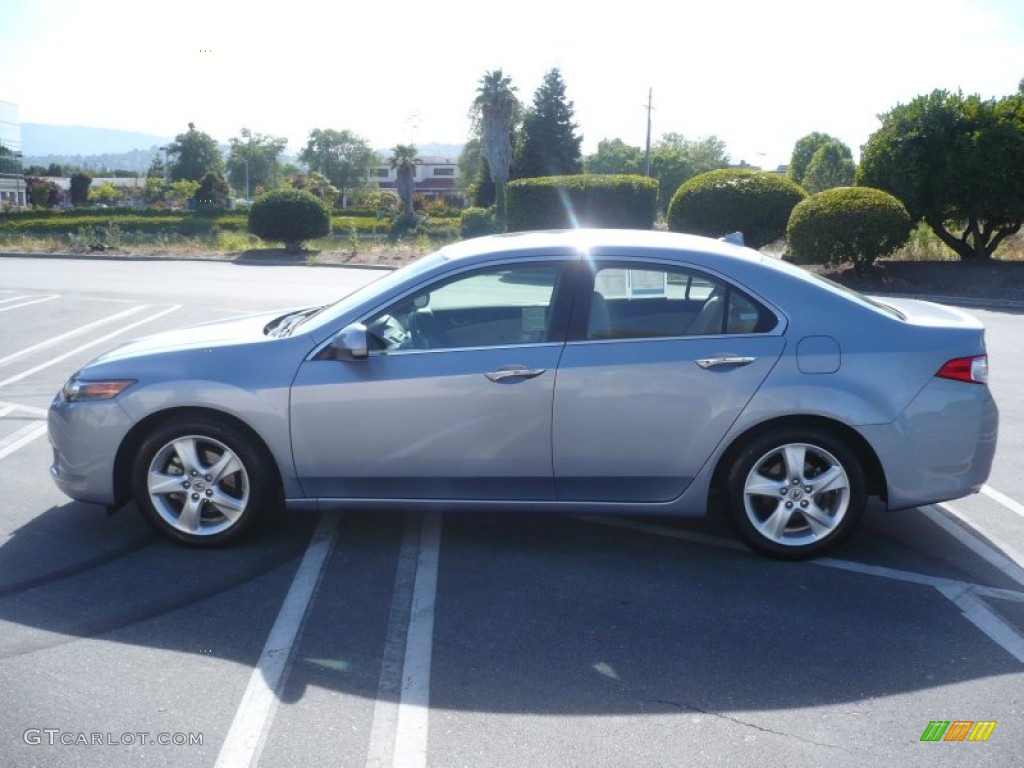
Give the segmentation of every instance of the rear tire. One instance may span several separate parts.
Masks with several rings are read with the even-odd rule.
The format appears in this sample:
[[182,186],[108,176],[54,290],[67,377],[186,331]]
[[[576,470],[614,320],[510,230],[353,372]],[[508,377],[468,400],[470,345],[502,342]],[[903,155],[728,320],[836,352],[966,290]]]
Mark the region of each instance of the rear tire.
[[197,417],[170,421],[156,427],[141,444],[133,467],[132,480],[133,493],[142,516],[162,535],[178,543],[196,547],[218,547],[238,540],[264,519],[269,508],[278,497],[273,465],[262,446],[233,425],[215,418]]
[[855,453],[845,441],[824,429],[809,426],[779,428],[754,438],[734,459],[726,480],[726,496],[730,519],[740,538],[754,550],[778,559],[795,560],[818,556],[836,547],[854,531],[862,519],[867,501],[865,473]]

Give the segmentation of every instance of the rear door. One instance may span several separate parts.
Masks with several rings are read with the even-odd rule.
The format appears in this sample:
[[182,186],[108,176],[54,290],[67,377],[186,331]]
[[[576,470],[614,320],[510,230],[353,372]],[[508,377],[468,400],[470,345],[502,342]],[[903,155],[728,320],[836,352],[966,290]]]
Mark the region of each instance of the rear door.
[[584,283],[558,372],[553,415],[553,452],[557,497],[562,500],[657,502],[672,500],[682,494],[773,367],[784,349],[780,319],[760,302],[721,279],[694,269],[658,262],[642,264],[597,260],[592,262],[592,279]]

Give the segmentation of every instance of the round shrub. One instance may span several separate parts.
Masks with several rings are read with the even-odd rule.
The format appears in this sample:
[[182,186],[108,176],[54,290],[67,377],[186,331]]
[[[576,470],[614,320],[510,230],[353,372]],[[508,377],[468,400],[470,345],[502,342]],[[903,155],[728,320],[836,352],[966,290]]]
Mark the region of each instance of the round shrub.
[[792,209],[807,196],[803,189],[792,181],[778,174],[744,169],[721,169],[697,175],[680,186],[670,202],[667,221],[669,230],[713,237],[719,237],[738,231],[743,233],[745,243],[756,250],[783,237]]
[[794,208],[787,227],[788,250],[785,258],[796,263],[834,265],[850,260],[858,270],[871,265],[877,258],[888,255],[906,243],[912,229],[912,220],[904,206],[897,198],[881,190],[864,187],[837,187],[812,195]]
[[326,236],[330,231],[331,222],[329,209],[320,199],[307,192],[291,189],[278,189],[265,194],[258,198],[249,209],[248,228],[250,232],[263,240],[284,242],[287,251],[292,253],[300,251],[302,242]]
[[460,217],[460,235],[464,238],[469,238],[492,234],[498,231],[496,220],[493,211],[487,208],[477,207],[469,207],[462,211]]

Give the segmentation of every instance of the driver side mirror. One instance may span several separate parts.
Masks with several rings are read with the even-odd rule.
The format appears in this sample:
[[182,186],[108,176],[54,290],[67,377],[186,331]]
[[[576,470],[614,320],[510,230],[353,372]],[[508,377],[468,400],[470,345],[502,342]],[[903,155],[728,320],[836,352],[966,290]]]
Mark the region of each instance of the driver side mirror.
[[367,327],[361,323],[353,323],[342,329],[331,341],[327,348],[333,351],[333,359],[341,361],[354,361],[368,359],[368,334]]

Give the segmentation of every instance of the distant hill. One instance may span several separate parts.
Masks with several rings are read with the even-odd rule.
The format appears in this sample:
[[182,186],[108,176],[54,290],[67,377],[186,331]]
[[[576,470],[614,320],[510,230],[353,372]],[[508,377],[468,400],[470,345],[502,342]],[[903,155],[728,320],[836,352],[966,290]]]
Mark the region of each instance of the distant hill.
[[54,155],[98,155],[124,153],[164,145],[173,140],[173,137],[112,129],[82,126],[63,126],[29,123],[22,123],[22,146],[24,155],[34,157]]

